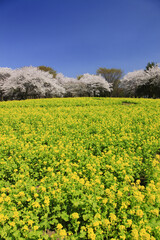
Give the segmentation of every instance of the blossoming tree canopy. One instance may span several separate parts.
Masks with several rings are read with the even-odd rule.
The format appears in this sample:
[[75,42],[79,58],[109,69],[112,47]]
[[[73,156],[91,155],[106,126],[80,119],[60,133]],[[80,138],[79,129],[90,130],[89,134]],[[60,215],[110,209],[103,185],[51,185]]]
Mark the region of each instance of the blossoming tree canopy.
[[68,96],[95,96],[101,95],[101,94],[106,92],[110,92],[111,88],[110,84],[101,76],[93,75],[87,73],[81,76],[82,77],[78,80],[79,79],[65,77],[62,73],[58,73],[56,77],[56,78],[60,84],[64,87],[66,91]]
[[2,87],[4,83],[11,75],[13,71],[12,69],[5,67],[7,68],[0,68],[0,100],[4,99],[3,98],[2,95]]
[[91,92],[97,95],[101,95],[101,93],[108,92],[112,91],[111,90],[111,86],[105,79],[105,78],[100,75],[96,76],[98,75],[92,75],[87,73],[85,74],[81,77],[79,81],[86,85],[86,86],[89,90]]
[[160,67],[157,65],[156,65],[146,70],[139,70],[132,72],[130,72],[124,76],[122,80],[121,79],[120,87],[123,88],[126,93],[126,94],[135,95],[136,91],[144,86],[147,86],[144,88],[148,88],[147,92],[151,90],[149,88],[151,84],[153,88],[160,85]]
[[4,68],[0,68],[0,84],[2,84],[6,78],[10,77],[13,71],[11,68],[6,68],[8,67]]

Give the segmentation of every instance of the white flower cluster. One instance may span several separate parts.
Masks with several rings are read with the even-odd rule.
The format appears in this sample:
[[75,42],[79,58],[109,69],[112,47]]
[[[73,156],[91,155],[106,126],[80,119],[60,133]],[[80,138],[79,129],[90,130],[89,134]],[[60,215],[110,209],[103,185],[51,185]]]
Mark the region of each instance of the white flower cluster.
[[84,84],[90,93],[94,96],[94,95],[98,96],[103,95],[103,92],[105,95],[105,92],[110,92],[111,90],[111,85],[100,75],[96,76],[98,75],[91,75],[87,73],[88,74],[84,74],[80,80],[80,82]]
[[139,70],[132,72],[130,72],[124,76],[120,83],[120,87],[124,89],[125,92],[131,94],[129,95],[135,94],[135,92],[139,86],[145,85],[150,82],[154,85],[160,86],[160,68],[157,63],[157,65],[150,68],[148,69],[150,70]]
[[60,73],[57,74],[56,78],[53,78],[53,76],[47,72],[42,71],[35,67],[25,67],[18,69],[13,70],[8,68],[0,68],[0,94],[1,98],[6,99],[22,99],[33,98],[56,97],[62,97],[69,96],[73,97],[80,96],[99,96],[108,92],[110,92],[111,88],[107,81],[103,77],[89,74],[84,74],[80,80],[73,78],[69,78]]
[[[3,83],[1,86],[1,92],[3,93],[3,97],[9,99],[19,99],[34,98],[49,97],[53,97],[60,96],[65,93],[65,92],[64,88],[59,85],[57,80],[55,78],[53,81],[52,75],[47,72],[42,71],[38,69],[35,67],[25,67],[18,69],[9,71],[9,77],[5,79],[5,82],[3,79]],[[6,75],[5,70],[3,73],[1,70],[1,75],[4,76]],[[0,82],[1,80],[3,78],[0,78]]]
[[70,97],[79,96],[101,96],[106,94],[111,91],[111,88],[107,81],[101,76],[93,75],[87,73],[82,76],[79,80],[72,78],[64,77],[64,75],[60,73],[58,74],[57,74],[56,78],[61,85],[65,88],[66,92],[66,96],[72,96]]

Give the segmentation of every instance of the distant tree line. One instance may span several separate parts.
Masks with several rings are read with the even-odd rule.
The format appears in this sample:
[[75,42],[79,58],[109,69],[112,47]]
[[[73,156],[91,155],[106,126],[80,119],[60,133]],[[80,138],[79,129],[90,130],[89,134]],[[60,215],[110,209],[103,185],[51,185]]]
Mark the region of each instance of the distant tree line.
[[69,78],[60,73],[56,73],[55,71],[50,68],[42,66],[44,67],[25,67],[18,69],[13,70],[8,68],[0,68],[0,100],[17,100],[33,98],[41,98],[64,97],[92,97],[105,96],[103,97],[109,96],[111,89],[110,85],[102,76],[98,75],[84,74],[80,80],[73,78]]
[[101,68],[97,69],[96,74],[92,75],[87,73],[82,75],[77,76],[77,78],[72,78],[66,77],[61,73],[57,73],[53,68],[45,66],[33,67],[25,67],[13,70],[9,68],[0,68],[0,100],[17,100],[33,98],[41,98],[64,97],[135,97],[160,98],[160,69],[157,63],[152,62],[147,64],[146,68],[143,70],[134,71],[124,75],[122,70],[113,68],[109,69],[105,68]]
[[145,69],[146,70],[138,70],[127,74],[121,79],[119,87],[123,89],[123,96],[128,97],[136,97],[155,98],[160,98],[160,68],[157,63],[151,62],[153,63],[148,63]]

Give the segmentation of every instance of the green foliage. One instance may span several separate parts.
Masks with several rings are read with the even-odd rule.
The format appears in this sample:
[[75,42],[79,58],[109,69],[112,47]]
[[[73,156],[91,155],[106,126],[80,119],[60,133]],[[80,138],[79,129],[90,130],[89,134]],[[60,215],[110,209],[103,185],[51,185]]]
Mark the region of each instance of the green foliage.
[[55,70],[50,67],[47,67],[43,65],[41,66],[40,66],[37,68],[43,71],[48,72],[53,75],[53,78],[55,78],[57,74]]
[[160,157],[159,153],[160,145],[160,122],[159,118],[160,112],[160,100],[134,99],[90,98],[46,99],[4,102],[0,102],[0,157],[0,239],[9,239],[13,240],[22,239],[34,240],[41,239],[84,239],[99,240],[112,239],[141,240],[148,239],[152,240],[160,239],[160,218],[159,214],[160,204]]
[[84,76],[82,75],[78,75],[77,78],[77,80],[79,80]]
[[101,74],[106,80],[108,82],[113,84],[113,89],[111,93],[111,96],[114,97],[119,97],[123,96],[123,92],[121,88],[119,88],[120,79],[121,79],[123,75],[123,71],[120,69],[110,68],[112,69],[103,68],[99,68],[96,72],[97,74]]
[[121,79],[123,75],[123,71],[120,69],[110,68],[112,69],[103,68],[99,68],[96,72],[97,74],[101,74],[106,80],[107,81],[110,83],[113,83],[120,80]]
[[148,70],[153,67],[157,65],[156,64],[155,62],[148,62],[145,68],[145,70]]

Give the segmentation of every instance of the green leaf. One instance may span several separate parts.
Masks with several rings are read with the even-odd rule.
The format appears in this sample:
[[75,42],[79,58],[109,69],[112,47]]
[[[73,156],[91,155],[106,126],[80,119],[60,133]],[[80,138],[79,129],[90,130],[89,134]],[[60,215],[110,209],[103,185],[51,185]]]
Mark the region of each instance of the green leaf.
[[83,239],[84,239],[85,235],[86,237],[86,232],[85,231],[81,231],[79,237]]
[[65,212],[64,211],[61,215],[61,218],[66,221],[69,221],[69,218],[67,213]]
[[84,221],[88,220],[91,216],[88,214],[87,214],[83,215],[83,217]]

